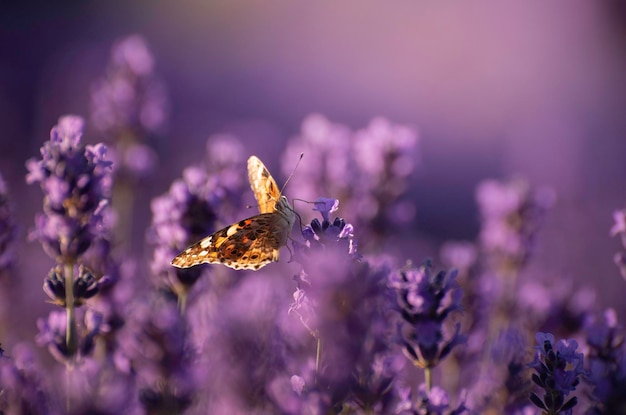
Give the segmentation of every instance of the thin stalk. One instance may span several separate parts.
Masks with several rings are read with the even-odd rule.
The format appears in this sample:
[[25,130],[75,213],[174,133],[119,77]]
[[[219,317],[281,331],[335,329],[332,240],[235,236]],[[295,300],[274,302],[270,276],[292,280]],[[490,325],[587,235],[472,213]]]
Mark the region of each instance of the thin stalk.
[[74,266],[73,262],[64,263],[65,291],[66,315],[67,319],[66,326],[66,345],[68,352],[68,357],[66,365],[66,413],[70,414],[71,405],[69,392],[71,383],[70,378],[75,354],[77,349],[76,324],[73,287],[74,279]]
[[432,368],[428,367],[427,366],[424,370],[425,378],[426,390],[429,395],[432,387]]
[[69,262],[64,265],[65,289],[66,317],[67,317],[66,340],[66,345],[69,356],[73,357],[77,350],[76,327],[73,286],[74,280],[74,266],[73,262]]
[[187,292],[186,290],[183,292],[178,294],[178,302],[177,300],[178,308],[179,312],[181,316],[185,314],[187,302]]
[[317,385],[317,378],[318,376],[321,359],[322,347],[322,343],[320,335],[316,336],[317,340],[316,360],[315,367],[315,382]]

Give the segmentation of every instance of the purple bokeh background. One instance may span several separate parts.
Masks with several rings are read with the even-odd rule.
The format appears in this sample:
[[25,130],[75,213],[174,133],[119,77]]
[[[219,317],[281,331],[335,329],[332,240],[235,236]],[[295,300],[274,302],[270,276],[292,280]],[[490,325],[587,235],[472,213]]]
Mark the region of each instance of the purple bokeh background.
[[[626,10],[618,1],[588,2],[579,0],[512,4],[472,1],[461,4],[400,2],[388,5],[358,1],[302,3],[279,1],[259,3],[223,1],[135,2],[131,3],[79,2],[4,6],[0,16],[0,171],[9,185],[22,231],[18,249],[21,298],[16,337],[32,338],[36,318],[46,314],[53,307],[45,303],[41,283],[52,263],[38,243],[25,241],[41,202],[41,190],[24,184],[25,160],[36,155],[60,115],[71,113],[89,117],[90,88],[103,73],[114,40],[135,32],[145,37],[156,59],[156,69],[169,90],[172,111],[168,131],[157,145],[160,161],[156,172],[137,197],[139,213],[133,226],[134,240],[141,241],[150,219],[149,200],[165,191],[186,165],[200,161],[209,135],[225,132],[239,135],[250,154],[257,154],[278,177],[280,156],[288,139],[298,134],[303,119],[314,111],[357,130],[378,115],[419,130],[420,163],[410,193],[417,207],[414,247],[406,248],[415,261],[437,254],[438,246],[447,239],[475,239],[479,222],[473,191],[482,179],[522,175],[535,184],[553,187],[558,198],[538,238],[538,250],[529,268],[546,277],[567,277],[598,290],[600,304],[616,307],[624,317],[624,283],[612,260],[620,241],[609,238],[613,211],[626,206]],[[147,258],[149,254],[141,242],[130,249]],[[297,189],[287,189],[288,197],[298,197]],[[340,210],[339,214],[350,221],[350,212]],[[85,138],[90,143],[90,127],[88,123]]]

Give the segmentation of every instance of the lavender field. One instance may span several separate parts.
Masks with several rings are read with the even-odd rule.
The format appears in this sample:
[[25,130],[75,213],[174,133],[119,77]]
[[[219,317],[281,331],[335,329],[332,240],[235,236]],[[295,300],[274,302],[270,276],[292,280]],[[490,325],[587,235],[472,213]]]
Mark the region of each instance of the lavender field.
[[[0,378],[0,414],[446,414],[626,414],[626,301],[626,71],[626,10],[618,1],[499,4],[475,1],[457,5],[399,2],[392,5],[358,2],[299,4],[280,1],[266,3],[206,2],[69,3],[7,6],[0,14]],[[194,251],[208,263],[181,269],[170,264],[180,252],[213,233]]]

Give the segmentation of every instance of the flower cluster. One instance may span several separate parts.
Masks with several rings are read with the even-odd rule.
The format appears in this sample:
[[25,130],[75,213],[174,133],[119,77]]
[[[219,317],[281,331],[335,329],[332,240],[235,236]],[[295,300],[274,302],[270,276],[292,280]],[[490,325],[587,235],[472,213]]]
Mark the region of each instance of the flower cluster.
[[462,292],[456,281],[457,271],[448,272],[442,271],[435,274],[431,274],[431,264],[428,262],[421,267],[416,269],[410,266],[393,275],[390,280],[390,285],[396,292],[399,311],[403,321],[399,328],[399,339],[403,347],[403,351],[415,366],[422,368],[433,368],[456,347],[464,343],[465,337],[460,334],[460,324],[456,324],[451,338],[444,340],[443,329],[444,323],[452,313],[461,309],[461,302]]
[[36,363],[33,350],[25,344],[18,344],[13,349],[11,358],[4,356],[0,352],[0,411],[7,413],[42,415],[54,413],[49,402],[50,398],[46,382],[50,380],[43,377],[44,373]]
[[60,263],[75,262],[105,230],[103,210],[110,195],[110,171],[111,162],[106,160],[106,147],[101,144],[83,147],[79,144],[85,123],[81,117],[67,116],[59,119],[58,124],[51,131],[50,138],[41,149],[42,160],[31,159],[26,163],[29,171],[27,178],[28,184],[39,183],[45,194],[43,214],[39,214],[36,219],[36,228],[31,237],[41,242],[47,254]]
[[163,130],[167,122],[169,110],[169,102],[164,84],[154,72],[155,61],[146,42],[140,35],[133,35],[119,40],[113,47],[105,76],[93,84],[91,95],[92,119],[96,128],[108,142],[114,143],[111,153],[111,159],[115,161],[115,168],[118,173],[139,177],[145,176],[153,171],[157,163],[157,156],[153,146],[145,143],[146,138]]
[[[103,408],[115,412],[123,409],[131,399],[132,393],[113,393],[114,388],[106,383],[114,379],[121,389],[130,381],[129,377],[118,371],[110,364],[111,352],[115,347],[114,333],[123,323],[121,307],[114,297],[113,290],[120,276],[118,263],[111,257],[112,217],[109,205],[112,184],[111,163],[105,157],[107,148],[103,145],[81,146],[81,138],[84,126],[83,118],[67,115],[52,129],[51,138],[41,149],[42,161],[29,160],[27,182],[39,183],[44,193],[44,212],[37,216],[33,237],[41,242],[46,252],[57,262],[44,281],[44,291],[53,303],[66,310],[51,312],[47,318],[38,318],[37,323],[39,331],[36,340],[39,345],[47,348],[52,356],[65,366],[65,391],[66,413],[71,414],[102,412]],[[60,376],[56,370],[50,372],[50,382],[54,383],[54,377]],[[53,403],[39,399],[46,406]]]
[[[615,211],[613,216],[615,222],[610,232],[612,236],[620,236],[622,244],[623,249],[626,251],[626,209]],[[614,262],[618,267],[623,278],[626,279],[626,252],[618,252],[614,256]]]
[[608,414],[624,412],[626,405],[626,398],[623,392],[626,388],[626,373],[625,340],[623,328],[618,322],[615,310],[611,309],[605,311],[602,321],[594,324],[588,329],[587,342],[589,349],[587,360],[588,362],[589,378],[594,387],[594,393],[596,404],[589,414]]
[[526,180],[518,178],[507,181],[486,180],[479,185],[476,192],[476,199],[481,213],[482,223],[479,239],[481,248],[491,263],[490,266],[499,271],[506,274],[514,273],[524,265],[532,252],[534,239],[541,224],[546,211],[552,206],[555,197],[553,191],[547,188],[533,189]]
[[148,297],[132,303],[127,309],[129,317],[120,332],[118,346],[115,355],[116,366],[123,373],[134,374],[139,403],[147,413],[156,413],[157,410],[166,413],[182,413],[191,405],[194,392],[194,377],[190,359],[193,355],[187,341],[187,327],[184,319],[180,314],[175,301],[168,294],[154,293]]
[[366,261],[357,255],[352,226],[340,218],[330,219],[330,214],[338,208],[338,200],[318,197],[313,209],[321,213],[322,221],[315,219],[303,229],[304,246],[296,244],[295,260],[303,266],[296,278],[297,286],[289,312],[296,315],[316,344],[315,366],[313,370],[306,363],[297,367],[298,373],[290,378],[295,393],[300,397],[299,412],[325,413],[332,408],[340,408],[348,413],[372,410],[383,413],[388,411],[393,401],[393,395],[390,391],[393,378],[399,367],[388,340],[391,335],[386,323],[391,306],[390,297],[386,289],[386,280],[391,270],[388,261]]
[[13,207],[9,199],[8,191],[6,183],[0,175],[0,279],[3,273],[9,269],[14,261],[15,255],[14,243],[17,236],[18,228],[14,218]]
[[586,374],[583,368],[583,353],[577,353],[578,343],[574,340],[560,340],[555,346],[555,339],[552,334],[539,332],[536,336],[537,344],[534,360],[528,365],[536,371],[532,376],[532,381],[544,391],[542,397],[533,392],[530,396],[530,400],[547,414],[571,414],[578,401],[577,397],[572,397],[566,401],[567,396],[576,389],[580,382],[580,378]]
[[452,407],[448,393],[443,389],[437,386],[432,387],[430,391],[424,383],[418,388],[415,398],[410,388],[406,387],[402,387],[399,391],[400,400],[397,405],[395,414],[400,415],[459,415],[471,413],[469,409],[465,405],[462,401],[457,407],[453,408]]
[[80,327],[84,330],[78,337],[78,343],[76,350],[72,350],[66,341],[67,331],[67,319],[65,313],[60,311],[52,311],[49,315],[47,319],[40,319],[36,322],[40,333],[37,336],[37,342],[39,346],[46,346],[54,358],[58,361],[65,364],[74,362],[76,356],[83,357],[88,356],[93,352],[95,344],[95,338],[107,332],[108,328],[104,322],[101,314],[88,309],[81,320],[84,324]]
[[417,153],[418,137],[415,131],[406,126],[394,124],[383,118],[375,118],[362,130],[352,131],[345,126],[333,123],[321,115],[315,114],[308,117],[303,121],[300,135],[290,141],[282,157],[283,173],[289,173],[298,155],[304,152],[307,160],[292,179],[292,186],[298,189],[299,196],[306,200],[312,200],[319,195],[332,195],[340,200],[346,212],[350,212],[355,224],[364,234],[370,232],[379,237],[389,235],[389,224],[404,225],[412,221],[415,213],[415,206],[407,197],[408,182],[417,164]]
[[0,339],[4,336],[6,328],[9,322],[10,313],[9,306],[9,300],[14,282],[12,276],[12,269],[16,258],[15,253],[15,245],[18,232],[18,227],[15,221],[13,207],[9,198],[7,185],[0,174]]

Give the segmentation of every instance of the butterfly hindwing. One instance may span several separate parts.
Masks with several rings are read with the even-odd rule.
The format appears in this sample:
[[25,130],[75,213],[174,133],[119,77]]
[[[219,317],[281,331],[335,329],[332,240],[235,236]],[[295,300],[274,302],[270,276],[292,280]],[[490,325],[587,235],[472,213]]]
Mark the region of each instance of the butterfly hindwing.
[[171,261],[172,265],[181,268],[186,268],[203,263],[220,264],[236,269],[248,269],[257,270],[271,262],[278,261],[280,248],[286,244],[287,240],[295,219],[295,213],[285,197],[281,196],[278,186],[263,163],[255,156],[251,156],[248,161],[248,174],[252,190],[259,205],[260,214],[240,221],[222,229],[208,236],[184,250]]
[[256,270],[273,261],[278,261],[281,242],[276,236],[277,234],[273,228],[274,214],[267,214],[259,215],[246,219],[216,232],[186,249],[172,260],[172,265],[181,268],[185,268],[203,263],[220,264],[236,269],[252,269]]

